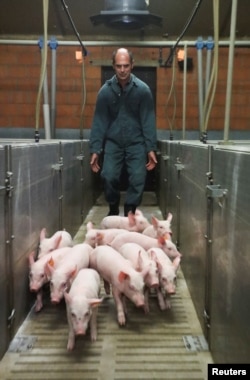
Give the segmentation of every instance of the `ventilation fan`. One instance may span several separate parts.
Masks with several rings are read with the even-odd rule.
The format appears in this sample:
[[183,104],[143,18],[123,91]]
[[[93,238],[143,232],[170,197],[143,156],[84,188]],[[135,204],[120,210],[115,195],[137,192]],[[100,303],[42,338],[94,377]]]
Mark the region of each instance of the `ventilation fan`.
[[96,26],[103,24],[109,27],[117,29],[139,29],[145,27],[146,25],[153,24],[161,27],[162,22],[162,18],[156,15],[150,14],[147,9],[147,5],[148,1],[142,0],[105,0],[105,10],[101,11],[99,15],[95,15],[90,17],[90,19],[93,25]]

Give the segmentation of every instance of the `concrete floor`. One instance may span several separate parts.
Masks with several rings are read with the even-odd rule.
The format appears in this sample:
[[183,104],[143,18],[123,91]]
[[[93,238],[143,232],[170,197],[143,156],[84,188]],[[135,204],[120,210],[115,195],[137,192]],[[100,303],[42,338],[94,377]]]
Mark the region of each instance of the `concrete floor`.
[[[0,363],[0,380],[27,380],[31,379],[44,380],[80,379],[85,380],[153,380],[168,379],[191,380],[195,379],[202,380],[207,378],[207,364],[213,362],[211,355],[207,349],[199,346],[189,349],[184,342],[186,337],[203,338],[202,332],[181,268],[178,272],[177,293],[172,298],[171,309],[163,312],[159,310],[154,293],[150,297],[150,313],[146,316],[143,311],[128,302],[128,318],[126,326],[119,327],[116,318],[116,312],[112,297],[105,296],[103,288],[102,293],[105,298],[98,311],[97,325],[98,331],[97,342],[91,343],[88,333],[85,337],[77,337],[75,350],[69,353],[66,348],[68,329],[64,301],[58,306],[51,305],[49,301],[49,292],[45,297],[45,306],[38,315],[32,310],[19,330],[14,340],[27,339],[33,343],[27,347],[8,351]],[[102,219],[107,213],[107,206],[101,196],[74,237],[74,243],[83,242],[86,231],[86,225],[89,220],[93,221],[97,227]],[[140,208],[148,218],[153,214],[159,218],[162,217],[153,194],[149,193],[144,195],[143,203]]]

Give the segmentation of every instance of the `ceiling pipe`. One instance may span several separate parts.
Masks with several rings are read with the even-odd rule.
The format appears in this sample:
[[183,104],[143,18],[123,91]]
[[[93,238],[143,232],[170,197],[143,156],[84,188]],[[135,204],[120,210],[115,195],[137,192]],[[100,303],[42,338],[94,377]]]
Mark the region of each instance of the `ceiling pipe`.
[[232,4],[231,15],[230,41],[229,49],[228,66],[227,80],[226,99],[225,113],[224,128],[224,143],[228,141],[229,137],[230,121],[230,116],[231,104],[232,92],[233,72],[234,62],[234,58],[235,36],[236,32],[237,10],[237,0],[233,0]]
[[[119,46],[124,45],[122,46],[142,47],[140,46],[147,47],[172,47],[175,41],[119,41],[84,41],[84,46],[94,46],[92,47],[101,46],[101,47],[108,46]],[[0,39],[0,45],[37,45],[37,40],[13,39]],[[250,47],[250,40],[237,40],[234,42],[234,46],[241,47]],[[58,45],[65,46],[79,46],[78,42],[74,41],[58,41]],[[183,46],[185,45],[191,47],[195,47],[197,40],[191,41],[185,41],[185,43],[179,43],[179,46]],[[231,44],[230,40],[223,40],[219,42],[219,46],[223,47],[227,47]]]

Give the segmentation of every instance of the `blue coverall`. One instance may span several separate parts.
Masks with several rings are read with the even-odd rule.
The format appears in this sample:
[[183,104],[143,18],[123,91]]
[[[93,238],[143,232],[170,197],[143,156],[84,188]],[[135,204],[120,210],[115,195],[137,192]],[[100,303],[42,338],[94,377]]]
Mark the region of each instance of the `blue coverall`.
[[101,176],[104,181],[104,191],[107,202],[111,205],[119,204],[120,198],[120,179],[122,168],[125,165],[128,176],[128,186],[124,204],[138,206],[141,202],[144,189],[147,171],[145,166],[147,162],[147,153],[150,151],[156,151],[157,143],[154,104],[151,91],[147,84],[142,81],[132,73],[129,83],[122,89],[117,80],[115,75],[110,79],[106,81],[99,91],[97,98],[96,105],[90,137],[90,154],[94,153],[101,154],[104,149],[104,156]]

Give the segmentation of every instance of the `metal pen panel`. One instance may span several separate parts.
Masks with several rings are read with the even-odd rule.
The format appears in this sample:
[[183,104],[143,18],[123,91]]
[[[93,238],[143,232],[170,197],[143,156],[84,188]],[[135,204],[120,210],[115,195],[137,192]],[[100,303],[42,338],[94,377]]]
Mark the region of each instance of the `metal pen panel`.
[[95,174],[91,171],[90,164],[90,157],[89,142],[90,141],[86,140],[81,141],[82,169],[82,208],[82,220],[84,219],[98,197],[102,191],[102,182],[100,178],[100,173]]
[[15,314],[13,321],[12,329],[14,333],[17,329],[30,309],[35,298],[30,294],[28,284],[28,256],[31,250],[36,250],[38,243],[40,230],[45,226],[49,235],[58,229],[58,194],[59,182],[57,174],[51,166],[56,162],[58,154],[58,144],[27,144],[25,145],[12,145],[12,152],[13,185],[14,189],[13,194],[13,234],[14,238],[13,243],[13,265],[12,269],[14,294],[13,307]]
[[81,146],[79,142],[72,143],[68,142],[62,142],[63,171],[63,183],[62,187],[63,201],[63,212],[62,227],[69,231],[74,235],[77,231],[82,220],[81,209],[81,199],[83,196],[82,192],[81,175],[81,162],[79,159],[78,160]]
[[179,194],[181,199],[180,216],[180,250],[183,255],[181,264],[197,314],[206,338],[208,334],[203,316],[205,308],[206,277],[208,276],[206,264],[206,242],[205,238],[207,226],[206,197],[206,190],[207,178],[206,174],[209,169],[208,146],[204,145],[188,145],[180,144],[180,152],[179,157],[181,162]]
[[0,344],[0,361],[7,348],[10,339],[9,335],[9,331],[7,325],[7,321],[9,313],[8,288],[7,283],[8,279],[8,275],[6,255],[6,242],[5,244],[6,237],[5,218],[6,210],[5,206],[6,190],[5,182],[6,176],[6,163],[5,150],[3,146],[0,147],[0,211],[0,301],[1,305],[0,322],[0,333],[1,337]]
[[177,163],[179,159],[180,149],[180,142],[168,142],[168,157],[169,155],[168,166],[169,179],[167,182],[167,187],[168,201],[166,206],[168,211],[173,214],[172,226],[173,234],[173,239],[178,246],[179,242],[179,209],[180,205],[179,188],[179,178],[178,171],[176,167],[176,163]]
[[249,177],[250,157],[250,151],[248,147],[227,149],[219,148],[213,150],[212,169],[214,182],[223,190],[214,198],[213,217],[212,254],[212,277],[211,298],[212,302],[211,315],[211,351],[216,362],[239,363],[249,362],[250,352],[250,329],[249,325],[250,309],[250,283],[249,279],[250,265],[250,242],[249,238],[250,218],[250,181]]
[[168,146],[167,141],[161,141],[159,142],[158,143],[158,151],[159,151],[157,159],[158,160],[158,164],[156,168],[157,172],[156,179],[157,177],[157,182],[156,191],[159,207],[162,213],[164,219],[166,219],[168,212],[168,195],[169,167],[169,163]]

